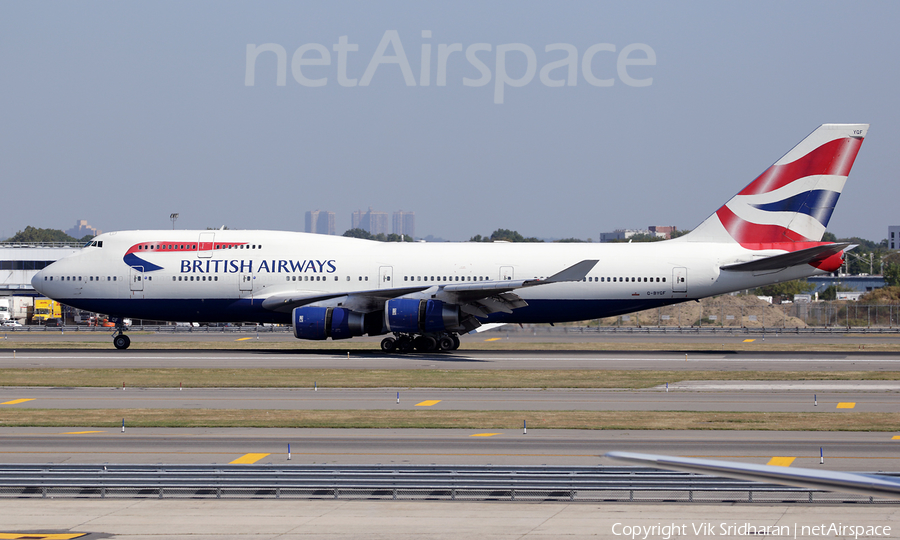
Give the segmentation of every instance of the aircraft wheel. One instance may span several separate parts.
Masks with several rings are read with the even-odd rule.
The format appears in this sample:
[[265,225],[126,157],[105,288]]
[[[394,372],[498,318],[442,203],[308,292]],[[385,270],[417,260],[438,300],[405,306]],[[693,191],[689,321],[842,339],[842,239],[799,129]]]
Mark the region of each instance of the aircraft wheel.
[[457,350],[459,347],[461,342],[460,341],[459,337],[455,335],[453,335],[449,337],[451,337],[454,343],[451,349],[449,350]]
[[422,352],[431,352],[436,350],[438,345],[437,341],[434,337],[430,336],[418,336],[413,342],[415,347],[417,351]]
[[392,337],[385,337],[381,342],[381,347],[382,351],[387,352],[391,352],[395,349],[397,344],[396,340]]
[[444,335],[439,339],[438,344],[440,350],[453,350],[456,343],[451,335]]
[[115,337],[113,341],[115,348],[122,350],[127,349],[130,345],[130,338],[126,335],[122,334]]
[[395,345],[396,350],[401,353],[406,353],[412,351],[413,347],[413,342],[409,337],[405,336],[401,336],[397,341]]

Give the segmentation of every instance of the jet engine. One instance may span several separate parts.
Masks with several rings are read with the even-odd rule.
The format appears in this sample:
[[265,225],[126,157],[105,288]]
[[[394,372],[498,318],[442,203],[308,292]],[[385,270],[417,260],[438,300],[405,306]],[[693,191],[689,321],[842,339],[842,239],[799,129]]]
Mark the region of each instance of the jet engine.
[[456,329],[460,324],[460,313],[459,306],[436,300],[429,300],[407,299],[402,298],[389,300],[385,304],[384,321],[388,331],[402,333],[430,333]]
[[349,338],[355,336],[361,336],[367,332],[366,323],[366,314],[357,312],[342,308],[307,306],[294,309],[292,313],[292,321],[294,336],[299,339],[318,340],[323,340],[329,337],[335,340]]

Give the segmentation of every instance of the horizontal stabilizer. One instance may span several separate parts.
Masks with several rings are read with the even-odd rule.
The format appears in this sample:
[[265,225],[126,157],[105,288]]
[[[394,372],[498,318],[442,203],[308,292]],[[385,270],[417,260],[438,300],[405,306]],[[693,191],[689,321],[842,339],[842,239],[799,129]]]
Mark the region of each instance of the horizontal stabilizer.
[[746,262],[726,265],[721,267],[722,270],[733,271],[761,271],[774,270],[806,264],[813,265],[843,251],[852,245],[848,243],[836,243],[834,244],[822,245],[800,250]]
[[900,499],[900,478],[883,475],[874,475],[777,466],[751,464],[747,463],[624,452],[610,452],[605,455],[612,458],[657,468],[723,476],[754,481],[769,482],[806,488],[823,489]]

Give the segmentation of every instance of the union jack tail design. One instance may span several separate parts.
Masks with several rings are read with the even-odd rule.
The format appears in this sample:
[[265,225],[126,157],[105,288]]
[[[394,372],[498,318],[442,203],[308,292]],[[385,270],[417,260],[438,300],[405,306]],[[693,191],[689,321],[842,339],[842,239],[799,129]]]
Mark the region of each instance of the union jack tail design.
[[750,249],[766,249],[764,245],[821,241],[822,237],[869,126],[865,124],[823,124],[713,214],[685,238],[690,241],[737,242]]

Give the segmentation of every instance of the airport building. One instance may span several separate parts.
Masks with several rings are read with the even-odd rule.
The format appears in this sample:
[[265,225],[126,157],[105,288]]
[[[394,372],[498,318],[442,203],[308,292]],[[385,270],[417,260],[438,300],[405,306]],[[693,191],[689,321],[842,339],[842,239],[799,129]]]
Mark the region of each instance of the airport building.
[[35,273],[61,258],[81,250],[81,245],[73,243],[19,243],[1,242],[0,247],[0,296],[7,295],[36,295],[35,291],[31,285],[31,280]]
[[305,232],[312,233],[332,235],[336,235],[335,226],[335,212],[315,210],[317,211],[307,211],[305,217]]
[[888,226],[888,248],[892,250],[900,249],[900,226]]

